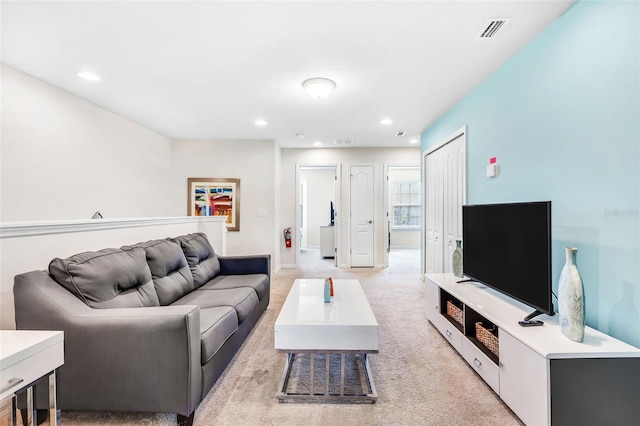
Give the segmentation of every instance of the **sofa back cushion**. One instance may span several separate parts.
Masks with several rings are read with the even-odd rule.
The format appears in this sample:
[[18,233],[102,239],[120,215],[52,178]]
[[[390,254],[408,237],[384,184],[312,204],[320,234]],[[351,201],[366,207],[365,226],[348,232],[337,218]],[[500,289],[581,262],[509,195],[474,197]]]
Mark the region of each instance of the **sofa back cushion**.
[[[151,272],[152,277],[160,305],[164,306],[172,303],[184,295],[194,290],[193,278],[188,264],[180,244],[169,239],[149,241],[137,244],[133,247],[140,247],[145,250],[147,263]],[[123,249],[130,249],[126,245]]]
[[217,276],[220,272],[220,263],[213,249],[204,233],[194,233],[172,239],[180,244],[192,273],[195,288],[198,288]]
[[93,308],[123,308],[159,306],[159,302],[152,279],[150,270],[146,261],[145,251],[141,248],[135,248],[128,250],[109,248],[93,252],[86,252],[74,255],[66,259],[54,258],[49,265],[49,272],[55,281]]

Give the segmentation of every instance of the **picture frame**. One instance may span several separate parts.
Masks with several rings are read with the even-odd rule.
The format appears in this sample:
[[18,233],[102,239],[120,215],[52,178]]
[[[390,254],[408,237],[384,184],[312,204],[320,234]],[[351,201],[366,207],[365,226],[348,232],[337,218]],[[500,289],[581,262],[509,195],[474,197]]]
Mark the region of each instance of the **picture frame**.
[[239,231],[240,227],[240,217],[239,213],[240,205],[240,179],[234,178],[188,178],[188,216],[227,216],[226,226],[228,231]]

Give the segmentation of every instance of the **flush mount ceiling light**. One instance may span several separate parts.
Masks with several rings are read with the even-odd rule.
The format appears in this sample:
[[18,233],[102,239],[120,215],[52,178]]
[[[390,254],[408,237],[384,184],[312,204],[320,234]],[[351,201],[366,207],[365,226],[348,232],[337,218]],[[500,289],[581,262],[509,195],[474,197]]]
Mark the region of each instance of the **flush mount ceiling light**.
[[336,86],[335,82],[329,79],[325,78],[311,78],[306,80],[302,83],[302,87],[306,90],[309,95],[315,98],[323,98],[329,95]]
[[265,120],[261,119],[256,119],[254,122],[255,125],[260,126],[264,126],[268,123]]
[[92,81],[100,81],[101,79],[99,76],[91,72],[87,71],[77,72],[77,76],[85,80]]

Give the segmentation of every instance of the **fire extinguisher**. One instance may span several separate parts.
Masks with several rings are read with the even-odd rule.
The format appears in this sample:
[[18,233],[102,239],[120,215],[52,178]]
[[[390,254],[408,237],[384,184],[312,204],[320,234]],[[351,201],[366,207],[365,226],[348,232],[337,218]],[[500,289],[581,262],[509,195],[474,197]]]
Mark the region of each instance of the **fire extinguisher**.
[[292,240],[291,229],[290,227],[283,229],[283,234],[285,242],[286,247],[288,248],[292,247]]

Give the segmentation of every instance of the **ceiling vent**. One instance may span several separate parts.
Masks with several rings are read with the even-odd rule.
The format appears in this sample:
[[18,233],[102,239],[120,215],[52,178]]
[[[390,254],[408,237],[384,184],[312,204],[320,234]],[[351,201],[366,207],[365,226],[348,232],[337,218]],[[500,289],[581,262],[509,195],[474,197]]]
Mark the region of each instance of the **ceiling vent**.
[[354,142],[350,139],[335,139],[334,142],[335,145],[350,145]]
[[493,18],[488,23],[480,33],[477,38],[484,39],[495,38],[497,35],[512,18]]

